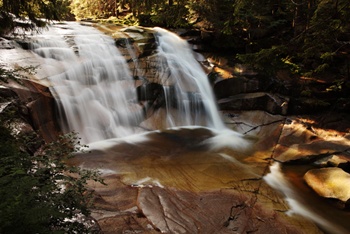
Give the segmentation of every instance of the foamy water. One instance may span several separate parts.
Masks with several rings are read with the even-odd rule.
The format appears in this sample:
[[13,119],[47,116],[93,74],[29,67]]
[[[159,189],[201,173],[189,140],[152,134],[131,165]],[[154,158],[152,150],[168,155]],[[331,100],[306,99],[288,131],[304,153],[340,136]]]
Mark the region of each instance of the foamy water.
[[264,179],[270,186],[276,190],[281,192],[285,197],[285,199],[289,205],[290,209],[287,213],[289,215],[300,215],[313,221],[323,228],[331,233],[338,234],[344,234],[349,233],[347,230],[332,223],[317,213],[308,208],[305,204],[300,194],[296,193],[292,185],[285,177],[281,171],[280,164],[276,162],[270,166],[270,173],[265,176]]
[[[104,34],[91,26],[85,26],[72,22],[65,25],[54,25],[46,32],[37,36],[33,46],[33,51],[38,54],[38,59],[42,60],[43,67],[47,69],[47,76],[52,84],[51,89],[58,101],[62,129],[66,132],[74,131],[79,133],[83,143],[90,143],[109,139],[125,137],[143,132],[139,125],[144,119],[144,107],[138,103],[135,84],[126,60],[116,46],[114,39]],[[175,34],[160,28],[154,28],[158,47],[156,56],[159,62],[158,67],[160,76],[158,80],[163,85],[166,102],[166,127],[171,128],[179,126],[200,126],[212,128],[218,131],[224,130],[227,138],[227,129],[221,119],[212,90],[207,77],[187,42]],[[231,131],[230,135],[235,136],[235,146],[242,146],[243,140],[239,140],[238,134]],[[129,45],[128,50],[136,65],[138,63],[133,48]],[[218,139],[215,143],[224,141]]]

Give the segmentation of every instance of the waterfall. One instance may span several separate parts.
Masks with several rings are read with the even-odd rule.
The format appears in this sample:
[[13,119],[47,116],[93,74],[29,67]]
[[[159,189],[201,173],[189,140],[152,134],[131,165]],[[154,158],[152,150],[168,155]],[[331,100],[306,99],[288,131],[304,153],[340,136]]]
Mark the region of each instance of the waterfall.
[[[174,116],[168,110],[167,118],[169,126],[174,127],[175,119],[182,120],[179,125],[202,125],[221,130],[225,128],[218,111],[213,93],[206,74],[203,69],[195,58],[192,50],[187,42],[173,33],[161,28],[153,28],[157,32],[156,37],[158,44],[158,53],[160,68],[162,76],[160,77],[165,88],[167,107],[171,106],[171,99],[175,99],[177,103],[178,113],[179,116]],[[166,88],[166,84],[171,84],[174,88],[173,94]]]
[[65,32],[65,34],[50,38],[37,40],[34,44],[34,51],[45,58],[45,64],[53,64],[49,67],[63,67],[62,71],[48,76],[52,84],[51,89],[59,103],[62,127],[65,132],[74,131],[78,132],[81,137],[83,142],[87,143],[105,139],[127,136],[139,132],[135,126],[142,120],[142,109],[136,104],[137,100],[134,85],[134,81],[130,73],[125,60],[117,48],[113,39],[105,35],[92,27],[84,26],[74,23],[70,23],[71,30],[59,30],[55,27],[51,27],[52,34]]
[[[33,43],[33,51],[40,55],[48,74],[48,78],[51,83],[51,90],[58,102],[62,128],[65,132],[76,131],[82,137],[82,142],[87,143],[113,138],[125,137],[143,131],[138,125],[144,120],[144,107],[138,103],[135,86],[136,82],[125,58],[118,49],[114,39],[104,34],[94,27],[81,25],[73,21],[64,25],[54,25]],[[160,76],[157,78],[164,88],[164,92],[166,104],[166,127],[190,126],[197,125],[218,129],[225,129],[216,106],[215,100],[207,77],[199,63],[196,59],[188,43],[173,33],[160,28],[154,28],[157,45],[156,56]],[[136,64],[135,54],[128,45],[128,51]]]

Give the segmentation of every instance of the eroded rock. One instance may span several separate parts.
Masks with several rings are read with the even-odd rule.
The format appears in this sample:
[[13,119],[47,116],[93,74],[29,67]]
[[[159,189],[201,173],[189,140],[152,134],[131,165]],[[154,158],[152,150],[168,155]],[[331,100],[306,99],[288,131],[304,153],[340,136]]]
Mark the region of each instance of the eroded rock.
[[350,174],[345,172],[339,168],[323,168],[317,169],[310,170],[303,176],[308,185],[318,194],[323,197],[337,199],[344,202],[348,201],[350,198]]
[[[0,89],[4,92],[0,92],[5,96],[2,95],[3,98],[10,98],[15,100],[17,107],[16,107],[25,121],[21,124],[19,124],[16,128],[20,129],[28,131],[24,129],[33,129],[39,133],[43,138],[44,140],[49,141],[55,140],[59,133],[59,127],[57,121],[55,110],[55,102],[50,92],[48,87],[44,86],[33,81],[27,80],[20,80],[19,82],[11,81],[3,85],[6,85],[6,89]],[[24,126],[28,126],[23,129],[21,128]]]
[[256,92],[254,93],[246,93],[234,95],[224,99],[220,99],[218,102],[220,109],[225,110],[264,110],[270,113],[275,114],[279,114],[286,115],[288,110],[288,106],[289,98],[278,95],[262,92]]
[[171,189],[154,187],[150,188],[141,188],[138,199],[138,205],[144,214],[160,232],[165,233],[251,233],[255,232],[262,233],[307,233],[307,229],[311,233],[317,233],[313,226],[305,223],[305,229],[302,230],[292,225],[287,225],[282,217],[275,211],[271,212],[267,211],[252,197],[248,194],[233,190],[220,190],[208,192],[194,193],[187,191],[178,191]]

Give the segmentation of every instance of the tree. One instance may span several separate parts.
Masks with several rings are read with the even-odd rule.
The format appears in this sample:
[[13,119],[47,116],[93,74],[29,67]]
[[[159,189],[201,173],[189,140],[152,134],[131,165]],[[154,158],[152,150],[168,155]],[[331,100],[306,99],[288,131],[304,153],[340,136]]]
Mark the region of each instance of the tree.
[[238,32],[234,35],[242,38],[245,43],[246,47],[244,51],[237,56],[241,62],[249,64],[261,72],[266,74],[273,75],[280,70],[288,70],[292,73],[307,76],[322,76],[330,74],[337,79],[349,77],[350,28],[349,26],[350,22],[349,14],[350,10],[350,2],[346,0],[340,0],[334,1],[330,0],[286,1],[269,0],[259,1],[254,1],[236,0],[234,5],[233,20],[233,28],[238,28]]
[[[29,30],[45,25],[45,20],[61,20],[66,18],[70,13],[69,4],[70,6],[70,0],[0,0],[0,35],[13,31],[16,27],[20,27]],[[30,23],[26,22],[30,19]],[[22,21],[18,20],[21,19]]]
[[91,227],[86,219],[90,213],[89,209],[91,204],[92,192],[87,189],[86,185],[89,180],[101,181],[95,171],[82,170],[77,167],[67,165],[65,161],[75,153],[81,150],[81,146],[77,141],[75,134],[69,134],[61,137],[55,142],[44,145],[40,153],[33,155],[28,154],[25,150],[25,146],[31,142],[32,137],[28,137],[26,141],[13,137],[10,130],[4,126],[5,121],[1,121],[0,129],[0,233],[30,233],[85,233],[98,232]]

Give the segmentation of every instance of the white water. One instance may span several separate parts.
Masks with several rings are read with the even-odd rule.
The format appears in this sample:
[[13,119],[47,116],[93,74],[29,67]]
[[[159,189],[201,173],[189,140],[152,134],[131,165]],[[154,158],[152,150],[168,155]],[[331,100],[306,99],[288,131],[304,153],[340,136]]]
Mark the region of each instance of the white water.
[[[172,100],[170,99],[176,98],[179,111],[177,116],[172,115],[168,110],[167,119],[169,127],[174,127],[176,122],[181,119],[180,125],[202,125],[222,130],[225,128],[218,111],[212,91],[207,76],[200,65],[195,58],[193,52],[188,43],[173,33],[161,28],[153,28],[157,31],[158,50],[159,62],[162,76],[160,81],[165,85],[170,84],[174,86],[174,95],[166,95],[167,106],[169,107]],[[170,92],[165,88],[165,94]],[[203,120],[203,116],[207,117]]]
[[45,64],[51,64],[51,67],[61,67],[62,72],[53,75],[49,75],[49,79],[52,83],[52,90],[61,106],[60,111],[62,122],[62,126],[65,132],[76,131],[81,136],[84,143],[92,142],[105,139],[127,136],[135,133],[140,130],[136,127],[142,119],[142,109],[136,103],[136,95],[134,86],[134,82],[124,58],[118,50],[113,39],[103,34],[92,27],[82,26],[76,23],[71,23],[68,25],[71,30],[64,30],[51,27],[49,33],[51,35],[56,34],[56,37],[51,37],[47,40],[38,40],[34,50],[36,52],[45,58]]
[[281,192],[285,196],[285,200],[286,200],[290,208],[287,214],[290,215],[300,215],[313,221],[331,233],[336,234],[344,234],[349,232],[343,228],[332,223],[317,213],[311,210],[307,203],[310,203],[310,201],[305,202],[303,198],[296,192],[291,183],[290,184],[281,171],[280,165],[279,163],[275,163],[270,166],[270,173],[265,176],[264,179],[270,186],[276,190]]
[[[114,39],[105,35],[93,27],[80,25],[73,22],[66,25],[55,25],[38,37],[33,49],[43,60],[43,65],[46,69],[48,78],[52,84],[52,91],[59,102],[62,127],[65,132],[76,131],[85,143],[89,143],[114,138],[129,136],[143,131],[138,126],[144,120],[142,106],[138,104],[135,89],[135,83],[125,59],[115,45]],[[157,78],[164,87],[167,113],[166,118],[166,127],[189,126],[199,125],[220,130],[225,129],[216,106],[216,102],[206,75],[194,55],[187,42],[176,35],[161,28],[154,28],[158,45],[157,56],[160,77]],[[128,50],[136,65],[137,63],[134,53],[129,45]],[[171,105],[175,102],[176,108]]]

